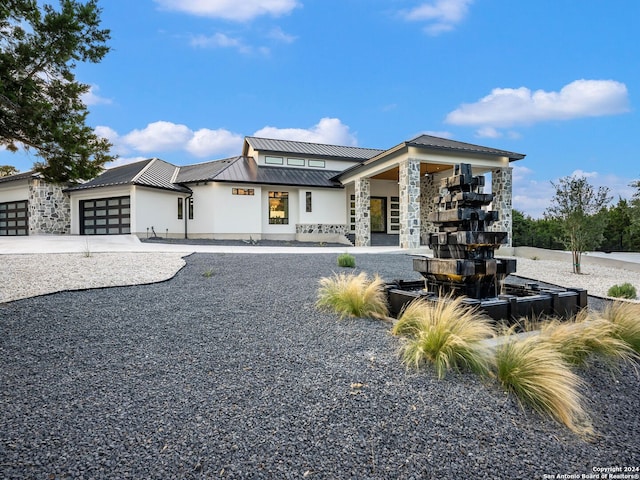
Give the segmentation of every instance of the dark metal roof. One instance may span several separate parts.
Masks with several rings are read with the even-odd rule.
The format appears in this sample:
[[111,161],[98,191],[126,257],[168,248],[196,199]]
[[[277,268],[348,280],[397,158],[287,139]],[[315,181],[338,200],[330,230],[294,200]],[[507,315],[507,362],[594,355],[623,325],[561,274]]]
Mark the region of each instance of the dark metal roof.
[[[344,159],[354,161],[364,161],[383,152],[384,150],[347,146],[341,146],[286,140],[260,138],[258,137],[245,137],[245,141],[256,150],[260,151],[306,155],[329,157],[336,159]],[[248,154],[245,150],[244,155]]]
[[343,188],[340,183],[330,179],[340,172],[328,170],[279,167],[272,167],[258,166],[252,157],[239,157],[237,161],[233,162],[229,167],[219,173],[213,180],[223,182],[245,183],[275,185],[283,185],[312,187],[335,188]]
[[66,191],[74,191],[83,190],[101,187],[123,185],[137,185],[188,193],[190,189],[172,182],[177,167],[162,160],[155,158],[108,169],[92,180],[88,182],[68,188]]
[[26,171],[28,172],[17,173],[17,174],[1,177],[0,178],[0,183],[23,180],[31,178],[35,178],[40,177],[38,173],[34,171]]
[[176,183],[189,183],[213,180],[220,172],[236,161],[243,157],[238,157],[240,156],[193,165],[181,166],[175,180]]
[[428,135],[422,135],[404,143],[408,146],[426,147],[431,148],[463,152],[485,154],[495,156],[505,156],[512,160],[518,160],[523,159],[525,155],[513,152],[476,145]]

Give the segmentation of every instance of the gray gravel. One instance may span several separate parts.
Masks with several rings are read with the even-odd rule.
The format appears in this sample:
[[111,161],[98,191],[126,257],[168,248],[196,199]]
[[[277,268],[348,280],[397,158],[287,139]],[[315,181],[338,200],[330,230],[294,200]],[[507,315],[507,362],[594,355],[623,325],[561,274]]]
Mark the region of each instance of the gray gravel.
[[[600,436],[588,444],[551,420],[521,408],[515,399],[471,374],[451,374],[439,382],[430,371],[407,371],[397,359],[399,340],[389,335],[386,324],[362,319],[340,321],[333,315],[314,309],[318,279],[340,269],[335,265],[336,255],[268,255],[194,254],[172,280],[156,284],[65,292],[0,304],[0,407],[0,478],[321,478],[354,479],[381,478],[543,478],[543,474],[591,474],[594,467],[640,467],[640,380],[633,368],[624,366],[614,375],[599,364],[579,373],[587,381],[587,405]],[[410,257],[402,255],[358,255],[358,268],[387,278],[416,278]]]

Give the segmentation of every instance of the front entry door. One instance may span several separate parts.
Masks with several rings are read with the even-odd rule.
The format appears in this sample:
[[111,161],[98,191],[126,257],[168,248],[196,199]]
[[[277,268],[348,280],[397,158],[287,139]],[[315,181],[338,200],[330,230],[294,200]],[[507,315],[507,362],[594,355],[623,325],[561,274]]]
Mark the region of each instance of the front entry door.
[[372,233],[386,233],[387,229],[386,225],[387,215],[387,199],[384,197],[371,197],[370,202],[371,223],[370,226]]

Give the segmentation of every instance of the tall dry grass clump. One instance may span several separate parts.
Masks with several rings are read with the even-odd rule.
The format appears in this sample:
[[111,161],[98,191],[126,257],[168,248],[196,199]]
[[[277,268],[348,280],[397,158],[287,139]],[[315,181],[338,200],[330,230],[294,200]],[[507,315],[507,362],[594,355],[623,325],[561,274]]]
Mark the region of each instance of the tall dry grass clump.
[[610,322],[613,326],[612,336],[624,342],[639,355],[640,353],[640,304],[624,302],[614,302],[606,307],[600,314],[601,318]]
[[582,399],[579,389],[584,386],[582,380],[573,372],[561,353],[551,344],[534,335],[520,340],[511,339],[496,348],[495,359],[496,377],[505,390],[516,395],[520,402],[529,406],[540,413],[548,415],[560,422],[579,435],[588,437],[594,434],[590,419],[582,404]]
[[320,279],[319,284],[318,298],[316,304],[317,308],[337,313],[341,318],[354,317],[388,316],[388,310],[384,282],[377,274],[371,281],[366,273],[362,272],[358,275],[342,273]]
[[631,361],[635,355],[631,347],[616,335],[617,327],[613,322],[595,315],[590,315],[586,309],[578,313],[572,321],[551,321],[542,326],[540,336],[542,341],[547,342],[560,352],[564,360],[573,365],[584,365],[591,357],[595,356],[608,361]]
[[490,351],[483,342],[495,334],[490,320],[474,309],[464,304],[462,297],[455,298],[448,296],[436,302],[420,299],[415,300],[404,309],[391,332],[396,335],[403,335],[408,337],[401,351],[402,362],[418,369],[425,364],[432,364],[439,379],[443,379],[449,369],[468,369],[482,375],[488,374],[490,370]]

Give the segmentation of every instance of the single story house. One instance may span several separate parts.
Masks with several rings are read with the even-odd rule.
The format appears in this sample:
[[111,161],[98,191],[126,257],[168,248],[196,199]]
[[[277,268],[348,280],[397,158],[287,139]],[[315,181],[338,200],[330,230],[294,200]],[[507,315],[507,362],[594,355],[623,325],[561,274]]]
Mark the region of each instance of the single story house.
[[453,165],[469,162],[475,175],[490,173],[494,210],[498,210],[500,219],[493,228],[511,232],[512,162],[524,158],[522,154],[426,135],[421,135],[386,150],[251,137],[246,136],[240,156],[185,166],[177,166],[156,158],[108,169],[92,180],[72,186],[49,185],[37,173],[29,172],[0,178],[0,235],[20,235],[49,233],[82,235],[125,234],[187,238],[322,241],[347,241],[346,236],[350,233],[358,246],[370,245],[371,233],[397,234],[402,248],[415,248],[434,227],[426,219],[439,192],[441,179],[451,174]]

